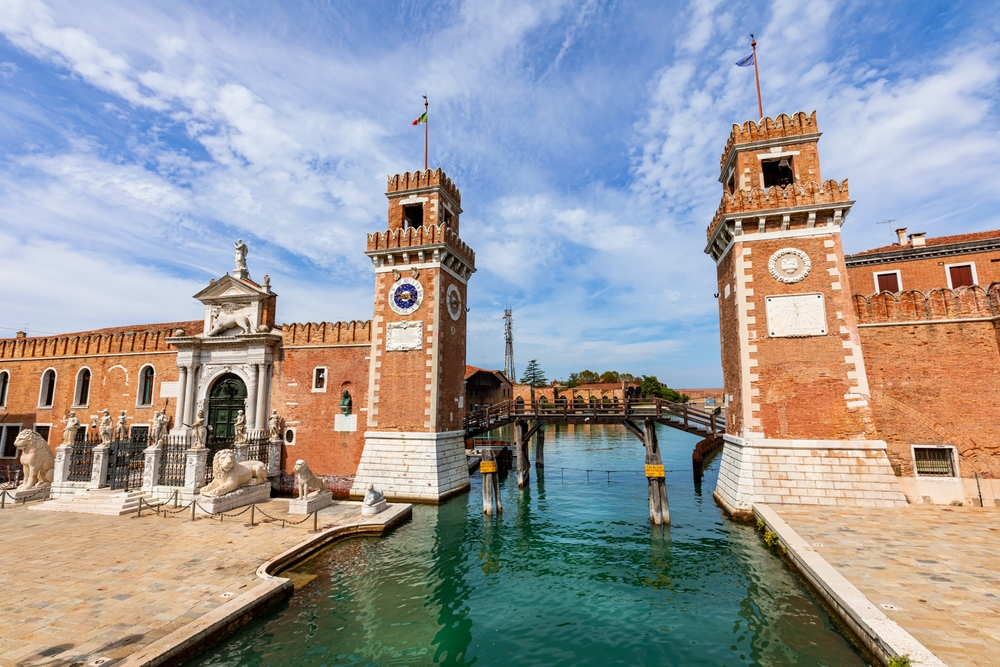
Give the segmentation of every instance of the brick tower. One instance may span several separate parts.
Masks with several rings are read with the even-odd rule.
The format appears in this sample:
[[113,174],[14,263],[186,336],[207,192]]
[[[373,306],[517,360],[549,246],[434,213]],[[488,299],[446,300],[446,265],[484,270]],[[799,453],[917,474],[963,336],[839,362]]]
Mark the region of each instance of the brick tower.
[[369,400],[364,450],[350,495],[362,496],[370,482],[389,498],[436,502],[469,487],[463,428],[467,282],[475,269],[475,254],[459,237],[461,193],[439,168],[388,177],[388,230],[368,235],[367,253],[375,265],[375,293],[369,380]]
[[840,237],[841,227],[851,207],[847,181],[821,180],[816,115],[801,112],[734,126],[721,158],[722,202],[709,228],[706,251],[717,263],[722,361],[728,416],[724,450],[715,497],[730,514],[748,515],[754,502],[893,506],[906,503],[873,424],[868,385]]

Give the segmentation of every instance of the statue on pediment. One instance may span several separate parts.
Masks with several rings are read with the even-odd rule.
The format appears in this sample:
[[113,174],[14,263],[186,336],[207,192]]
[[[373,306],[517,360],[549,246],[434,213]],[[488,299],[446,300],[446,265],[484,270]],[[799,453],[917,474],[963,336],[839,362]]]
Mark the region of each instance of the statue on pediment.
[[247,244],[243,243],[242,239],[238,239],[234,244],[235,248],[234,256],[237,272],[246,272],[247,270],[246,258],[248,253],[248,249]]

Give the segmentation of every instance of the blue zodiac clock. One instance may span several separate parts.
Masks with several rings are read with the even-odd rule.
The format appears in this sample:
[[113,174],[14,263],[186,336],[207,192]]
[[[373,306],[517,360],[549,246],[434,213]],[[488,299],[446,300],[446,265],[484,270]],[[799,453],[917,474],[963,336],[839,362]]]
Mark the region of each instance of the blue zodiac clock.
[[402,315],[407,315],[411,314],[417,310],[423,301],[423,289],[421,285],[416,279],[410,278],[400,278],[390,287],[388,295],[390,308],[396,313]]

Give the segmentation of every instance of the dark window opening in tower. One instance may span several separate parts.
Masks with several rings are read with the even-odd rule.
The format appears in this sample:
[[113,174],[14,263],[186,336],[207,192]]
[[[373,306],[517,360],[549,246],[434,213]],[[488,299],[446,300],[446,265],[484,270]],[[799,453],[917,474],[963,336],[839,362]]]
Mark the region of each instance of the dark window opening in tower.
[[762,168],[765,188],[776,186],[784,187],[794,182],[793,172],[791,166],[791,158],[784,157],[779,160],[770,160],[762,162]]
[[449,210],[446,208],[442,208],[442,216],[441,221],[446,225],[450,225],[452,221],[453,217]]
[[731,174],[727,183],[727,190],[729,194],[735,193],[736,185],[736,179],[735,170],[733,170]]
[[419,204],[417,205],[403,206],[404,228],[411,227],[421,227],[423,223],[423,206]]

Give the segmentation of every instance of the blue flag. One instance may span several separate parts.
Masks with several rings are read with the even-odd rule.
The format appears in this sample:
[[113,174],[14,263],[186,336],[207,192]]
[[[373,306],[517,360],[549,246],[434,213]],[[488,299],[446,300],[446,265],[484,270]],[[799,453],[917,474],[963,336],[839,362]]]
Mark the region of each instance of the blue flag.
[[740,60],[735,63],[738,67],[746,67],[750,66],[754,64],[754,56],[752,52],[751,54]]

